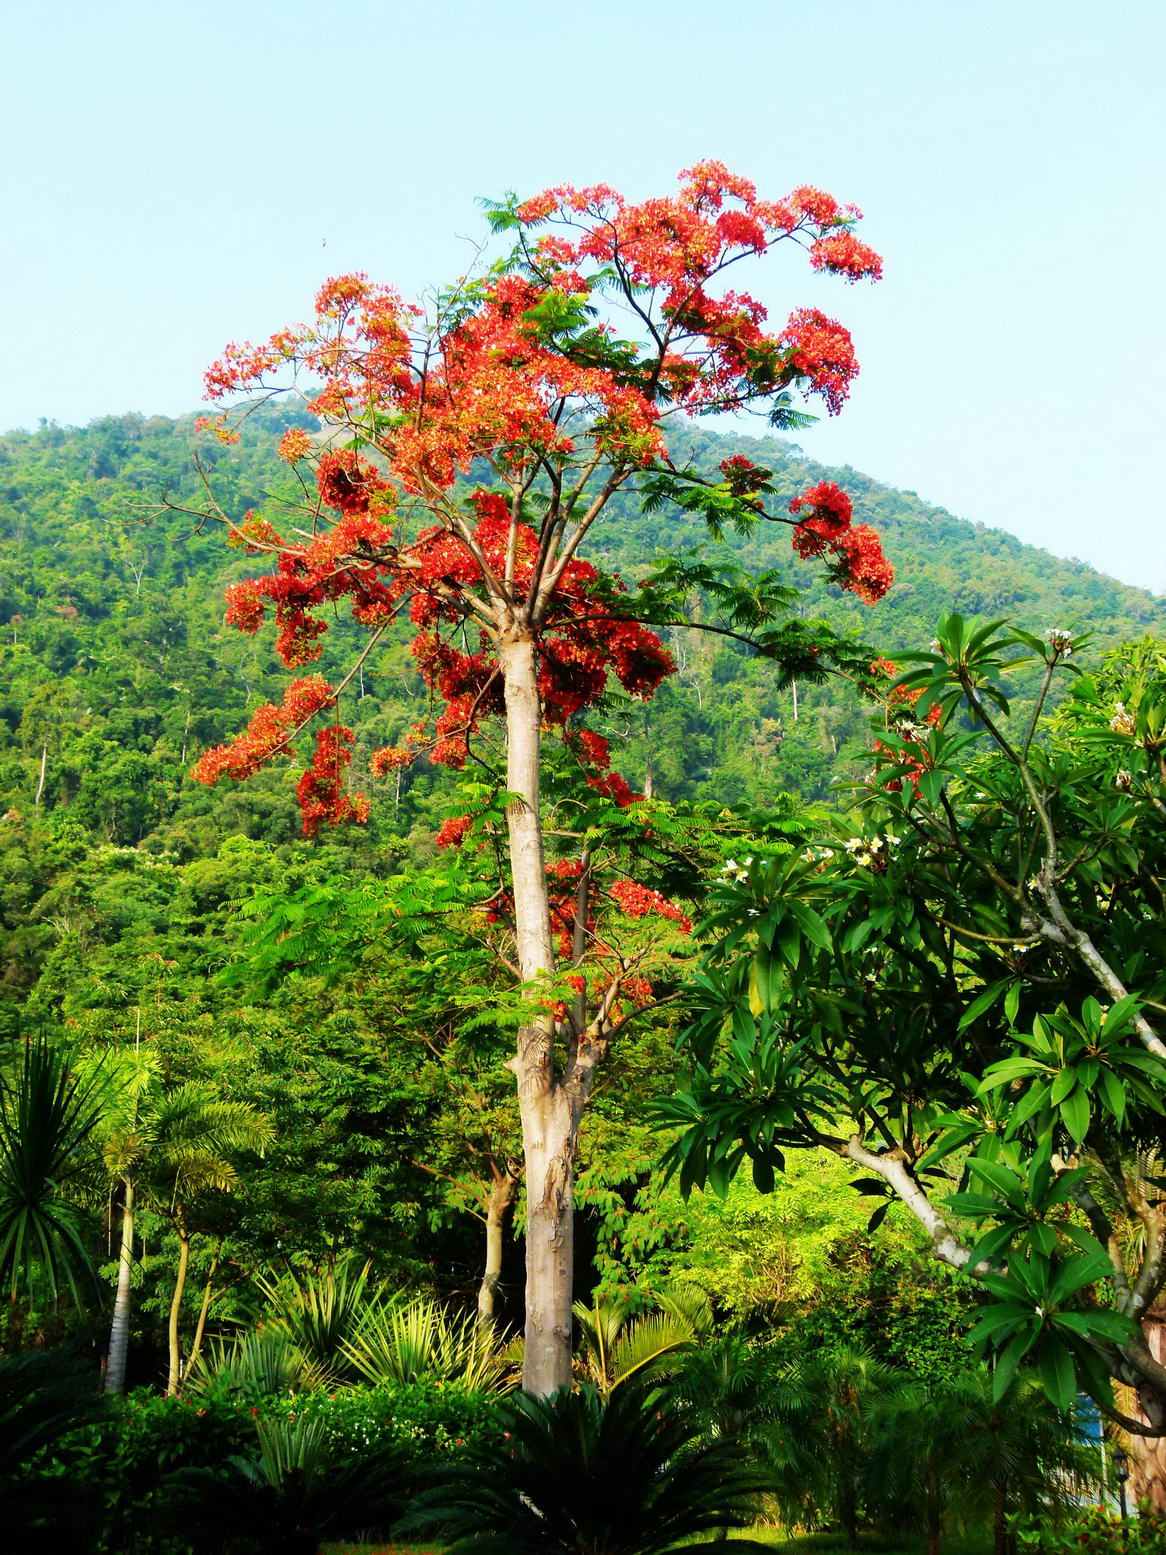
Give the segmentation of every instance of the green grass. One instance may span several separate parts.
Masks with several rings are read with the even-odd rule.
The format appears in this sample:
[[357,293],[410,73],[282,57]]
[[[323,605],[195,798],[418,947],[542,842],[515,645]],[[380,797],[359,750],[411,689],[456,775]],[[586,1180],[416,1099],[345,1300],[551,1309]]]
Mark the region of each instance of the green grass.
[[[759,1527],[739,1537],[748,1537],[760,1543],[780,1547],[786,1555],[853,1555],[854,1549],[841,1534],[791,1534],[782,1529]],[[441,1546],[429,1544],[344,1544],[324,1545],[324,1555],[442,1555]],[[920,1538],[865,1535],[857,1547],[858,1555],[922,1555],[924,1541]],[[986,1555],[992,1546],[987,1536],[963,1536],[952,1534],[943,1538],[942,1555]]]

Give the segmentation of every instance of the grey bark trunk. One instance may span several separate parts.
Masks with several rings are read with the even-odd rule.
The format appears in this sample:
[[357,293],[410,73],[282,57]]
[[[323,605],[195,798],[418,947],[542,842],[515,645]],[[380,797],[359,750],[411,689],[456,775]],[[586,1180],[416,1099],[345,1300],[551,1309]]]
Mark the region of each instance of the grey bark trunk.
[[42,754],[40,764],[38,784],[34,801],[34,808],[39,809],[46,781],[47,771],[47,742],[42,747]]
[[131,1302],[131,1284],[134,1220],[134,1189],[132,1181],[125,1179],[123,1183],[124,1193],[117,1282],[104,1387],[107,1393],[120,1395],[124,1390],[128,1351]]
[[[553,1016],[550,1010],[534,1012],[530,1022],[519,1029],[514,1060],[524,1144],[527,1203],[526,1242],[526,1314],[523,1386],[530,1393],[544,1397],[569,1384],[571,1373],[573,1234],[573,1182],[578,1116],[555,1076]],[[518,960],[523,983],[532,984],[554,972],[554,953],[549,916],[542,832],[539,812],[541,709],[536,679],[534,638],[528,629],[510,626],[500,635],[499,654],[505,693],[507,740],[507,788],[516,798],[507,813]]]
[[495,1169],[486,1213],[486,1255],[483,1276],[479,1289],[477,1307],[479,1325],[484,1329],[493,1329],[496,1317],[497,1295],[502,1269],[505,1221],[517,1194],[518,1180],[512,1171]]
[[168,1333],[168,1365],[167,1396],[176,1396],[179,1390],[181,1371],[180,1318],[189,1262],[190,1240],[184,1225],[178,1224],[179,1256],[175,1285],[169,1312]]

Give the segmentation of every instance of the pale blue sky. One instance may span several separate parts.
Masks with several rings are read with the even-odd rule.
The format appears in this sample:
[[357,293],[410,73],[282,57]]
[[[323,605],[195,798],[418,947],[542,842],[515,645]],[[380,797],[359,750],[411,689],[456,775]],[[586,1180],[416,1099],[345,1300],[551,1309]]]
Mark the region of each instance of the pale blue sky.
[[876,289],[848,288],[781,263],[755,288],[781,317],[792,305],[818,304],[851,325],[864,369],[847,411],[799,437],[813,457],[854,466],[973,518],[1162,592],[1166,586],[1160,471],[1160,366],[1166,354],[1160,271],[1166,254],[1162,166],[1166,7],[1157,0],[1127,0],[1105,12],[1091,0],[853,0],[591,1],[583,5],[374,0],[206,0],[200,4],[69,1],[8,15],[0,64],[5,229],[0,238],[5,293],[0,428],[132,411],[174,414],[198,405],[202,370],[229,338],[255,337],[304,314],[322,276],[355,267],[411,292],[459,273],[481,228],[475,197],[560,182],[611,182],[637,197],[667,189],[679,167],[717,156],[776,196],[809,181],[865,208],[864,237],[887,256],[887,279]]

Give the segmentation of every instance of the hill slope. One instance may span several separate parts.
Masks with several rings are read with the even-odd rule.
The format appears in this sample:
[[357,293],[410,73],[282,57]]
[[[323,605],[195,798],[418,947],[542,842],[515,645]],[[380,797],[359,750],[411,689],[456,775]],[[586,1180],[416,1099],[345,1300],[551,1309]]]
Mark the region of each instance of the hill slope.
[[[280,684],[268,637],[245,638],[222,626],[222,588],[250,565],[190,517],[158,511],[162,494],[197,507],[202,495],[192,456],[197,450],[225,510],[239,514],[288,476],[275,457],[275,439],[292,417],[273,410],[250,419],[244,442],[227,450],[195,432],[193,419],[109,418],[84,427],[0,437],[0,809],[64,811],[91,834],[122,845],[146,844],[188,856],[210,850],[226,828],[290,840],[295,825],[287,780],[270,774],[256,789],[207,793],[184,780],[192,755],[238,728],[249,707]],[[889,598],[873,611],[823,581],[818,568],[793,559],[785,526],[730,544],[746,566],[783,568],[806,592],[802,611],[864,636],[888,653],[925,642],[942,609],[1009,616],[1035,630],[1051,625],[1093,629],[1099,647],[1149,631],[1166,632],[1166,601],[947,513],[852,470],[826,470],[786,442],[689,430],[674,440],[674,454],[709,470],[735,451],[769,467],[783,496],[825,477],[850,489],[861,517],[879,529],[898,576]],[[641,776],[650,742],[658,785],[674,798],[703,790],[727,801],[760,800],[777,783],[819,793],[865,722],[840,689],[814,687],[799,698],[774,691],[767,670],[728,646],[692,640],[675,644],[680,670],[648,709],[631,704],[615,721],[631,776]],[[402,641],[369,666],[350,716],[365,751],[398,735],[415,716],[420,688]],[[703,542],[699,523],[681,514],[639,515],[629,497],[601,533],[604,560],[633,569],[657,553]],[[430,816],[432,777],[422,771],[397,796],[389,830],[400,836]],[[329,644],[329,655],[342,662],[344,629]]]

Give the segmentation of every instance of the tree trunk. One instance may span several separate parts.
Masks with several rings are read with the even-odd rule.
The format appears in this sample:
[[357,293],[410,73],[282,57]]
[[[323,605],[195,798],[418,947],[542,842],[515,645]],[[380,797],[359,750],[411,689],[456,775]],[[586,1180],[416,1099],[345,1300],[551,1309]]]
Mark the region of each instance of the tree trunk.
[[129,1179],[123,1179],[122,1233],[119,1253],[118,1274],[104,1387],[106,1392],[119,1395],[124,1392],[129,1338],[134,1218],[134,1185]]
[[994,1509],[993,1534],[993,1555],[1008,1555],[1007,1500],[1007,1483],[1002,1479],[995,1482],[993,1489]]
[[[1131,1435],[1129,1439],[1130,1467],[1129,1495],[1132,1502],[1148,1501],[1155,1510],[1166,1510],[1166,1438]],[[1166,1365],[1166,1304],[1156,1304],[1143,1316],[1141,1325],[1149,1350],[1155,1361]],[[1149,1419],[1135,1399],[1131,1411],[1136,1418]]]
[[479,1288],[477,1308],[479,1325],[485,1330],[492,1329],[495,1321],[497,1292],[501,1276],[505,1220],[517,1194],[518,1178],[509,1168],[500,1169],[492,1164],[492,1182],[486,1217],[486,1255],[483,1277]]
[[526,1319],[523,1388],[539,1396],[548,1396],[571,1383],[573,1256],[573,1186],[578,1127],[571,1104],[559,1086],[535,1103],[527,1102],[522,1108],[526,1163],[527,1212],[526,1219]]
[[931,1501],[928,1508],[927,1523],[927,1555],[940,1555],[942,1530],[942,1516],[935,1502]]
[[188,1377],[200,1353],[211,1302],[214,1278],[217,1270],[222,1244],[221,1237],[213,1254],[187,1362],[185,1375]]
[[[569,1384],[571,1374],[573,1185],[578,1115],[555,1075],[553,1014],[549,1008],[532,1012],[531,1021],[519,1028],[514,1060],[524,1144],[527,1203],[526,1240],[526,1312],[523,1386],[531,1393],[544,1397]],[[529,629],[510,625],[500,634],[499,658],[504,684],[507,738],[507,788],[516,798],[507,811],[517,954],[522,981],[530,986],[554,973],[554,953],[549,916],[542,831],[539,812],[541,710],[536,678],[534,639]]]
[[180,1211],[176,1226],[179,1242],[179,1256],[176,1280],[169,1313],[168,1336],[168,1376],[166,1392],[167,1396],[177,1396],[181,1375],[180,1318],[189,1262],[190,1248],[190,1238]]

